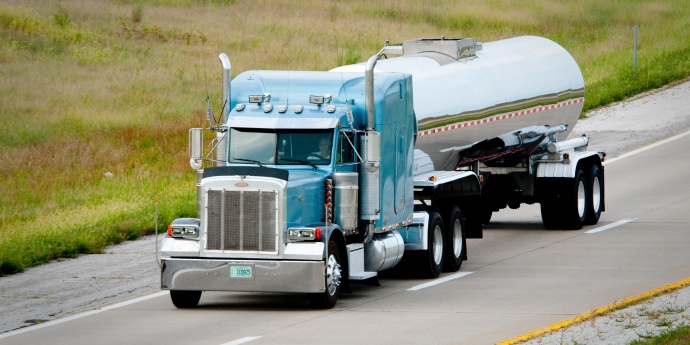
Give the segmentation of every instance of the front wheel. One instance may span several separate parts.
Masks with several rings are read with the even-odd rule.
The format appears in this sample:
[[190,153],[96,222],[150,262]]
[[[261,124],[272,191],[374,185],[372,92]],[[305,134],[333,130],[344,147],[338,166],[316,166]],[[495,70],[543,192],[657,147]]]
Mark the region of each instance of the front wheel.
[[170,290],[170,296],[173,303],[177,308],[193,308],[197,306],[201,296],[202,291],[188,291],[174,290]]
[[325,291],[321,293],[315,293],[310,295],[311,304],[321,309],[330,309],[335,306],[340,292],[342,275],[340,261],[341,263],[338,247],[334,241],[330,240],[328,244],[328,256],[325,267]]

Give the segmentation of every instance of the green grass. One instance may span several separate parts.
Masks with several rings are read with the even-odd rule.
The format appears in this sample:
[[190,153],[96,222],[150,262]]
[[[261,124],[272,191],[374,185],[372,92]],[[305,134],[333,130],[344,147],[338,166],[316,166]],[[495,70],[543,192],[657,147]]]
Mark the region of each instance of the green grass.
[[636,340],[630,343],[630,345],[683,345],[690,344],[690,325],[682,325],[667,331],[663,332],[659,335],[646,339]]
[[[383,0],[322,1],[152,0],[6,0],[0,3],[0,161],[0,275],[9,274],[58,258],[100,252],[104,246],[152,233],[154,201],[160,200],[160,228],[176,217],[195,215],[194,176],[186,161],[187,129],[204,125],[205,98],[210,95],[216,114],[220,109],[220,67],[217,57],[221,51],[230,55],[234,75],[250,69],[326,70],[339,65],[365,61],[379,50],[386,39],[393,43],[420,37],[473,37],[485,42],[524,34],[545,36],[559,43],[572,53],[584,73],[587,93],[585,109],[595,108],[690,76],[690,9],[684,0],[668,0],[655,2],[578,0],[556,3],[544,0],[521,1]],[[640,25],[638,71],[633,71],[633,25]]]

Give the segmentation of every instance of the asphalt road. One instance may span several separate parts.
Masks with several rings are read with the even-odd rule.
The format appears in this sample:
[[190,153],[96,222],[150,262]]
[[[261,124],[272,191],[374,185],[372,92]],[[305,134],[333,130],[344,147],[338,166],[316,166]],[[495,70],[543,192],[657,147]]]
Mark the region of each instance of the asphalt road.
[[[496,214],[484,240],[469,240],[470,257],[458,275],[446,275],[434,281],[421,281],[392,276],[381,279],[381,287],[355,286],[355,294],[342,296],[337,308],[331,311],[312,311],[302,296],[243,294],[204,294],[200,310],[186,311],[173,309],[164,293],[158,293],[158,268],[154,262],[153,236],[107,248],[104,255],[86,255],[32,268],[23,273],[0,278],[0,343],[187,343],[222,344],[235,342],[268,343],[380,342],[416,343],[420,342],[484,344],[500,341],[644,291],[687,277],[686,260],[681,251],[689,242],[682,233],[687,227],[687,185],[683,184],[687,138],[677,142],[615,162],[610,159],[607,169],[607,210],[595,230],[614,225],[619,226],[594,234],[585,234],[591,228],[576,232],[555,232],[541,230],[538,205]],[[615,157],[646,144],[690,130],[690,115],[687,106],[690,95],[690,81],[647,93],[626,101],[588,113],[588,118],[579,121],[571,136],[590,134],[590,148],[604,150]],[[598,325],[594,337],[609,343],[628,343],[612,339]],[[425,283],[440,284],[426,288]]]
[[[483,239],[468,240],[469,259],[457,274],[445,274],[438,280],[418,280],[392,275],[380,278],[380,287],[354,285],[354,294],[342,296],[334,310],[311,310],[305,297],[297,295],[230,293],[204,293],[198,310],[179,310],[174,308],[166,295],[154,295],[135,303],[127,303],[90,312],[49,324],[45,327],[33,326],[0,338],[0,344],[152,344],[219,344],[235,343],[266,344],[377,343],[492,344],[619,300],[690,276],[690,180],[685,176],[690,167],[690,135],[677,140],[606,165],[606,209],[598,225],[577,231],[547,231],[541,227],[538,205],[500,212],[495,215]],[[628,222],[601,232],[587,233],[622,220]],[[439,284],[426,287],[419,285],[430,282]]]

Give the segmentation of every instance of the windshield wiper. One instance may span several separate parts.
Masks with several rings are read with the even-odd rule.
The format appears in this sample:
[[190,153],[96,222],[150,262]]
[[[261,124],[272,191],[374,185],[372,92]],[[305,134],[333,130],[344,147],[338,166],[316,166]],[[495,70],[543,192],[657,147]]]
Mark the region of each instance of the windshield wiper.
[[235,161],[244,161],[254,163],[258,165],[260,166],[258,167],[263,167],[260,161],[256,160],[247,159],[243,158],[234,158]]
[[302,164],[307,164],[312,166],[314,170],[317,170],[317,166],[313,163],[309,161],[305,160],[292,159],[286,158],[279,158],[279,160],[286,161],[294,162]]

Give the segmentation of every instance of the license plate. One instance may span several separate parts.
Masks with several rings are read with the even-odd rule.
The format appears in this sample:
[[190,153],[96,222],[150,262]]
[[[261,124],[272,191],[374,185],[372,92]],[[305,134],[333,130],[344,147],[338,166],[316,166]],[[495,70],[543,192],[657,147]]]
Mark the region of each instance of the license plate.
[[230,277],[233,278],[242,278],[246,279],[249,278],[253,278],[253,267],[251,266],[231,266],[230,269]]

